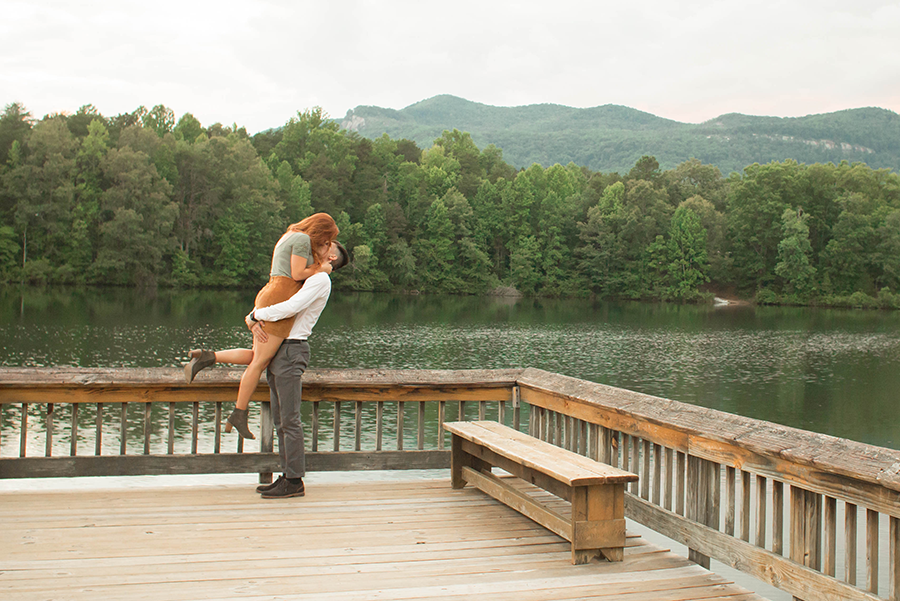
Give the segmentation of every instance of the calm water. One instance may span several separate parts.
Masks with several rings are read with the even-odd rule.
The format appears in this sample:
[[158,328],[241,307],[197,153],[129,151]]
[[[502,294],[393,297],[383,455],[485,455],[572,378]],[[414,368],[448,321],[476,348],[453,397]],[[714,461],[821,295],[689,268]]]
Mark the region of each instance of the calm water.
[[[502,299],[441,296],[408,296],[335,292],[313,335],[311,368],[449,369],[534,367],[756,418],[894,448],[900,447],[900,313],[822,309],[689,306],[573,300]],[[250,337],[241,320],[252,304],[254,292],[44,288],[0,288],[0,366],[180,366],[189,347],[219,348],[250,345]]]

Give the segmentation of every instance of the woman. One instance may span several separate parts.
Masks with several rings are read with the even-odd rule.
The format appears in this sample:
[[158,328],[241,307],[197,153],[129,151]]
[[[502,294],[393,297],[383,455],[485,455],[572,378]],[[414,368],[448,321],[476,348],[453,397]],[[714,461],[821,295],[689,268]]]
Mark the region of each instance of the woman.
[[[321,269],[331,273],[331,264],[324,260],[328,250],[339,231],[332,217],[325,213],[317,213],[297,223],[291,225],[275,246],[269,281],[256,297],[255,308],[265,307],[287,300],[299,290],[303,281]],[[185,367],[185,378],[190,383],[199,371],[218,362],[248,365],[241,378],[236,405],[225,426],[226,433],[236,427],[242,438],[255,439],[247,424],[249,399],[257,386],[261,375],[291,330],[294,317],[266,324],[267,341],[261,342],[254,338],[253,349],[230,349],[222,351],[191,350],[190,354],[191,360]]]

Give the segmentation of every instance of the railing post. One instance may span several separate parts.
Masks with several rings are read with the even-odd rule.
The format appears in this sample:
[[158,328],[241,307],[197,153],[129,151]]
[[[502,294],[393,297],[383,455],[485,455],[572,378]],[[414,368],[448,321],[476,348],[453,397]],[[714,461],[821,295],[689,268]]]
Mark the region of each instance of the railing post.
[[[821,495],[811,492],[795,486],[791,486],[790,504],[791,508],[790,523],[790,558],[800,564],[818,571],[820,567],[821,553],[821,520],[822,508]],[[793,598],[798,601],[797,597]]]
[[[261,422],[260,445],[259,449],[261,453],[269,453],[274,451],[274,421],[271,406],[267,401],[260,404],[260,418]],[[259,484],[267,484],[272,482],[274,475],[270,472],[259,472]]]
[[95,428],[96,426],[95,453],[96,456],[100,456],[102,452],[103,415],[103,403],[97,403],[96,419]]
[[889,528],[889,599],[892,601],[900,601],[900,518],[891,516]]
[[867,578],[866,587],[869,592],[878,593],[879,577],[879,512],[867,508],[866,513],[866,550]]
[[[687,518],[718,530],[720,521],[720,464],[688,455],[687,468]],[[707,569],[710,569],[710,557],[705,555],[694,549],[689,549],[689,559]]]
[[127,403],[123,402],[121,405],[120,428],[120,455],[125,455],[127,450]]
[[[613,433],[610,429],[603,426],[599,426],[599,455],[598,459],[600,462],[615,466],[618,462],[617,452],[617,448],[614,449],[612,440],[613,438]],[[615,455],[615,459],[613,459],[614,453]]]
[[52,452],[53,427],[54,417],[54,403],[47,403],[46,427],[45,450],[45,457],[52,457]]
[[144,440],[143,455],[150,455],[150,442],[152,430],[152,402],[145,402],[144,407]]
[[27,421],[28,415],[27,413],[28,403],[22,403],[20,434],[19,457],[25,457],[27,450]]
[[513,386],[512,391],[513,424],[513,429],[518,430],[520,429],[521,410],[520,391],[519,386]]
[[72,405],[72,416],[70,430],[70,456],[77,456],[78,436],[78,416],[79,404],[76,403]]

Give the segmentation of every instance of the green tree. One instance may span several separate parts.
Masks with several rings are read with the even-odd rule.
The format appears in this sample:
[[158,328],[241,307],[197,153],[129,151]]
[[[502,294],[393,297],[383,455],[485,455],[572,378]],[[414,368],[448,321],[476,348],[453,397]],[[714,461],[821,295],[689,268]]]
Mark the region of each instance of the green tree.
[[94,267],[99,277],[106,283],[155,285],[162,271],[164,257],[174,249],[173,227],[178,207],[168,198],[172,187],[158,175],[149,155],[126,146],[110,150],[103,162],[104,176],[112,183],[102,196],[102,208],[109,216],[100,229],[100,249]]
[[787,294],[806,294],[811,291],[812,279],[817,271],[810,263],[812,248],[809,239],[809,228],[807,224],[808,216],[801,210],[786,209],[782,216],[783,230],[783,237],[778,246],[778,262],[775,267],[775,273],[784,280],[784,289]]
[[69,131],[63,117],[54,117],[38,122],[30,134],[22,157],[8,174],[8,181],[16,190],[14,216],[17,231],[22,235],[23,249],[27,260],[45,259],[53,269],[57,269],[67,264],[71,247],[71,228],[75,194],[76,154],[77,142]]
[[415,257],[407,241],[403,238],[396,238],[391,242],[383,256],[379,260],[390,281],[398,285],[403,288],[414,286],[417,277],[416,270],[416,262]]
[[445,147],[436,145],[423,152],[421,160],[421,167],[424,178],[424,193],[429,196],[440,198],[459,183],[460,177],[460,164],[456,159],[449,155]]
[[842,210],[837,222],[832,229],[832,238],[828,243],[822,257],[822,262],[830,289],[825,291],[846,295],[859,291],[869,294],[876,294],[876,286],[871,267],[874,259],[873,255],[878,245],[876,230],[877,222],[875,215],[876,208],[880,203],[858,193],[852,193],[838,200]]
[[690,210],[699,217],[701,225],[706,232],[706,246],[709,265],[709,276],[712,281],[723,283],[731,282],[731,272],[732,262],[729,253],[729,244],[726,233],[727,228],[725,215],[716,209],[713,203],[700,196],[693,196],[683,201],[678,207]]
[[296,223],[311,215],[315,212],[312,206],[312,193],[309,185],[300,175],[295,175],[287,161],[282,161],[275,172],[275,177],[279,186],[279,192],[278,197],[284,207],[285,221],[290,224]]
[[16,141],[22,144],[26,136],[31,131],[31,115],[21,103],[15,102],[9,104],[5,107],[2,115],[0,115],[0,167],[8,162],[9,152],[12,145]]
[[655,239],[647,246],[641,259],[641,271],[643,275],[642,288],[639,292],[632,292],[631,296],[662,299],[676,298],[677,290],[675,284],[677,273],[677,266],[672,260],[671,252],[672,248],[663,235],[657,235]]
[[453,263],[456,257],[453,249],[454,229],[447,208],[443,200],[437,198],[431,205],[426,218],[424,235],[418,239],[415,253],[418,259],[420,280],[424,289],[428,291],[447,292],[454,292],[463,291],[463,282],[454,274]]
[[15,230],[10,226],[0,225],[0,281],[8,281],[15,269],[19,258],[21,249],[17,241],[17,236]]
[[174,113],[171,109],[161,104],[155,106],[148,112],[142,116],[142,123],[143,127],[152,130],[161,138],[166,134],[172,132],[175,126],[175,118]]
[[513,252],[521,246],[523,239],[534,235],[534,226],[532,216],[532,209],[535,204],[538,191],[535,186],[536,181],[540,185],[541,178],[538,172],[543,172],[539,165],[530,174],[526,172],[520,172],[510,185],[501,187],[500,192],[502,223],[501,234],[510,257]]
[[361,244],[353,248],[353,258],[349,268],[348,278],[350,287],[356,290],[372,291],[389,289],[390,285],[385,275],[379,268],[379,259],[366,244]]
[[483,181],[471,203],[474,220],[474,228],[473,237],[488,255],[491,262],[491,271],[500,278],[504,276],[503,268],[507,254],[505,240],[503,235],[505,227],[502,206],[501,190],[508,186],[509,182],[504,179],[499,179],[496,184],[489,181]]
[[463,194],[454,188],[449,191],[442,200],[447,208],[448,215],[453,227],[453,246],[455,253],[454,274],[464,287],[461,291],[472,293],[485,292],[496,280],[492,277],[490,260],[487,254],[473,235],[474,212],[470,204]]
[[385,210],[381,204],[376,203],[369,206],[363,224],[362,234],[365,241],[372,254],[378,257],[385,251],[387,244],[387,228]]
[[[189,142],[183,139],[177,141],[174,158],[179,177],[173,188],[173,198],[179,209],[174,231],[179,252],[184,253],[184,258],[179,260],[179,270],[189,270],[194,263],[197,242],[201,244],[209,239],[211,234],[212,216],[220,196],[220,187],[217,181],[219,175],[215,171],[216,158],[210,150],[209,139],[197,139]],[[178,279],[184,281],[183,276]]]
[[643,155],[636,163],[626,176],[626,180],[643,180],[655,184],[661,175],[659,162],[654,156]]
[[802,205],[800,167],[795,161],[762,165],[755,164],[745,168],[743,178],[733,177],[730,181],[730,192],[727,204],[729,237],[731,241],[734,260],[735,279],[745,288],[758,289],[771,284],[774,278],[774,268],[777,262],[778,245],[783,237],[782,226],[782,216],[786,209]]
[[628,265],[626,258],[626,248],[621,239],[622,228],[625,220],[624,213],[624,185],[618,182],[607,187],[598,203],[587,211],[587,221],[578,223],[580,245],[576,248],[579,270],[593,292],[604,298],[621,296],[625,294]]
[[670,203],[676,206],[691,197],[700,196],[712,204],[716,210],[720,212],[724,210],[728,191],[727,180],[723,178],[720,170],[716,166],[703,164],[700,160],[693,158],[678,165],[675,169],[662,173],[663,184],[668,188]]
[[81,139],[89,135],[89,125],[94,121],[99,121],[106,126],[106,120],[99,112],[97,108],[90,104],[79,107],[75,114],[66,117],[67,125],[72,135],[79,139]]
[[209,213],[212,235],[203,251],[205,267],[209,268],[208,257],[214,257],[215,280],[207,283],[219,285],[258,285],[267,279],[271,263],[271,254],[277,241],[284,232],[287,225],[282,215],[283,208],[277,199],[277,184],[270,171],[257,155],[248,137],[234,133],[224,137],[210,138],[207,149],[215,174],[224,174],[214,179],[218,198]]
[[440,138],[434,140],[434,145],[443,148],[446,156],[452,158],[458,166],[459,179],[454,186],[467,198],[474,196],[485,177],[485,172],[482,166],[480,152],[469,134],[455,129],[452,132],[445,130]]
[[697,297],[699,285],[709,282],[706,244],[707,233],[698,215],[683,203],[675,212],[672,217],[668,241],[668,257],[669,263],[667,269],[670,279],[668,295],[675,298],[687,300]]
[[511,250],[510,257],[510,277],[512,285],[520,292],[527,295],[535,292],[540,282],[541,276],[539,268],[539,258],[541,254],[539,243],[535,236],[524,236],[519,238]]
[[621,294],[629,298],[640,298],[652,294],[650,289],[654,284],[647,270],[650,265],[647,259],[647,248],[660,236],[664,236],[669,228],[673,209],[669,203],[665,191],[654,187],[648,180],[631,180],[626,183],[625,204],[622,211],[617,243],[622,244],[624,256],[619,272],[619,280],[622,285]]
[[194,117],[191,113],[185,113],[178,121],[173,130],[174,137],[178,141],[184,141],[190,144],[194,143],[204,132],[200,121]]
[[496,183],[499,179],[512,180],[516,174],[516,169],[511,165],[504,161],[502,150],[493,144],[490,144],[482,150],[479,160],[481,167],[486,179],[492,183]]
[[107,185],[103,173],[102,165],[109,148],[109,132],[103,120],[94,118],[88,125],[87,134],[82,140],[77,153],[77,164],[78,170],[76,190],[76,203],[72,221],[70,263],[81,279],[88,272],[96,253],[95,243],[99,237],[101,214],[100,204],[103,191]]
[[294,170],[295,175],[299,175],[310,185],[311,203],[315,210],[329,213],[334,216],[345,210],[354,222],[360,222],[366,207],[348,203],[348,199],[354,198],[353,187],[353,176],[356,168],[355,143],[319,106],[290,119],[282,131],[282,137],[267,160],[274,167],[286,160]]
[[882,224],[877,231],[878,243],[875,256],[875,262],[881,270],[882,274],[879,282],[880,286],[890,288],[896,291],[900,291],[900,209],[894,209],[887,213]]

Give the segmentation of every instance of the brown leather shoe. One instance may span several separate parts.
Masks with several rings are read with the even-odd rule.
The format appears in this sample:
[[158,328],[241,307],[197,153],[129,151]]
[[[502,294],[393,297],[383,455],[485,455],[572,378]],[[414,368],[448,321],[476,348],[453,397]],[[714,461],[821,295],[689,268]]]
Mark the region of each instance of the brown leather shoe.
[[216,363],[215,353],[211,351],[201,350],[193,350],[189,353],[192,358],[189,363],[185,365],[184,370],[186,382],[191,383],[197,374],[203,369]]
[[305,495],[305,487],[302,478],[298,484],[292,484],[286,477],[276,487],[269,491],[262,493],[261,497],[265,499],[273,499],[297,497],[301,497]]
[[262,494],[274,490],[280,483],[284,479],[284,475],[280,475],[273,483],[264,485],[260,485],[256,488],[256,492]]

